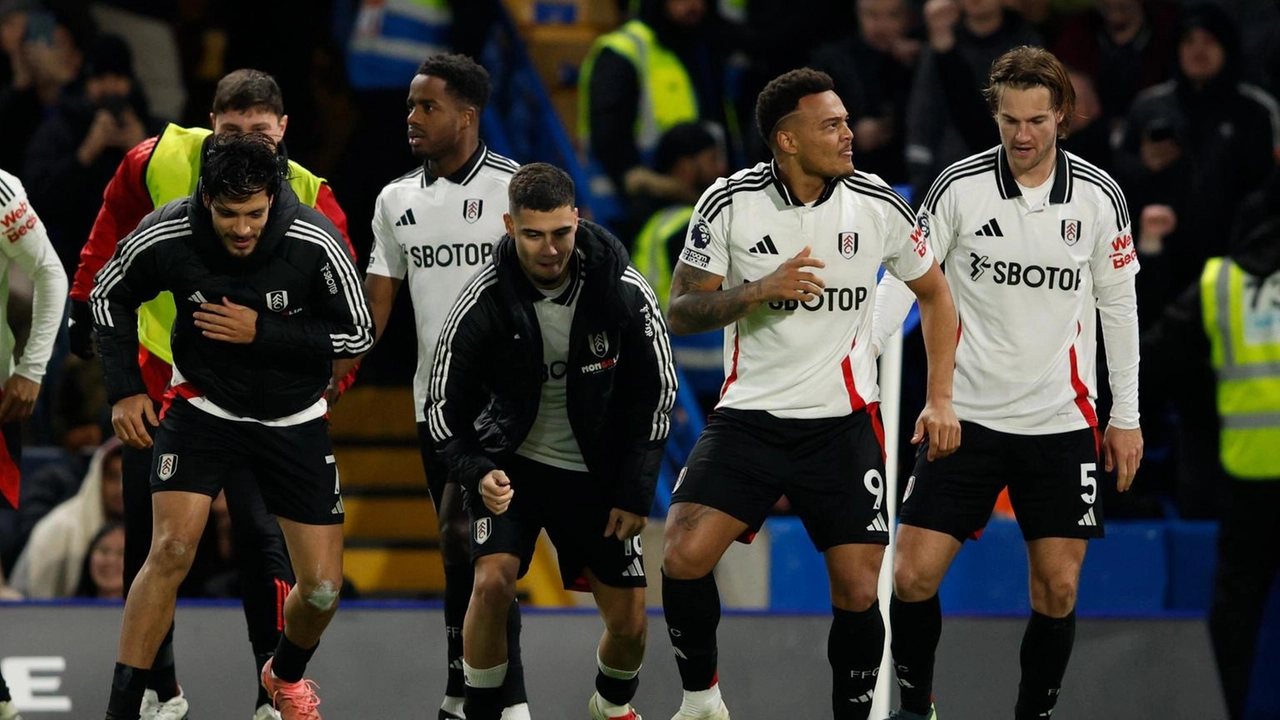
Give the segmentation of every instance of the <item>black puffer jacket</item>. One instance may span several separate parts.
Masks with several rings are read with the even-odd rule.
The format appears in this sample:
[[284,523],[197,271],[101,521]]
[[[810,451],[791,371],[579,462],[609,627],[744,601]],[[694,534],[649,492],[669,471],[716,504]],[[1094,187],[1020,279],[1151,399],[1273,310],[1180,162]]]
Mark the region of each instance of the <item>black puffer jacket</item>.
[[[287,183],[275,199],[255,250],[243,260],[230,255],[213,229],[210,212],[196,195],[170,202],[144,218],[136,230],[120,242],[113,257],[98,274],[90,297],[110,402],[147,391],[138,366],[137,307],[166,290],[173,294],[177,309],[171,336],[175,372],[189,383],[188,391],[205,396],[231,414],[265,420],[289,416],[314,404],[326,390],[334,358],[355,357],[373,345],[373,323],[356,268],[337,229],[321,213],[302,204]],[[235,344],[206,338],[194,324],[193,314],[202,302],[221,303],[224,297],[258,312],[256,339],[251,344]]]
[[[566,381],[567,409],[570,423],[592,478],[610,488],[611,506],[646,516],[650,509],[676,391],[676,381],[666,325],[652,290],[629,262],[622,244],[600,226],[581,220],[574,245],[585,274],[572,321]],[[521,271],[514,241],[508,235],[495,247],[493,259],[463,290],[448,317],[436,350],[426,416],[432,435],[449,465],[451,476],[473,494],[486,473],[499,467],[524,442],[537,416],[543,379],[543,341],[533,302],[542,297]]]

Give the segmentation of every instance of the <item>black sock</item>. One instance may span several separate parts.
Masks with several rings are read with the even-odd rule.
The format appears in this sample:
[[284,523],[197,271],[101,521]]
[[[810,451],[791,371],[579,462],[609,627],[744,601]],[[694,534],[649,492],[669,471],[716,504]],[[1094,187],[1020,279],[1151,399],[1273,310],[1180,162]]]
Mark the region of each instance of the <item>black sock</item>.
[[720,599],[714,577],[710,574],[694,580],[679,580],[668,577],[663,572],[662,594],[664,614],[682,682],[683,689],[690,691],[706,690],[716,683],[718,654],[717,650],[716,633],[721,614]]
[[1015,713],[1015,720],[1032,720],[1048,717],[1056,704],[1073,646],[1075,631],[1075,610],[1063,618],[1054,618],[1032,611],[1021,646],[1021,662],[1022,674]]
[[162,703],[178,695],[180,691],[176,678],[176,669],[173,648],[173,641],[174,627],[172,623],[157,652],[151,668],[147,687],[157,693],[158,700]]
[[4,679],[2,674],[0,674],[0,702],[6,702],[11,700],[11,696],[10,691]]
[[[634,673],[610,669],[610,674],[605,674],[605,669],[598,660],[598,670],[595,682],[596,690],[602,698],[612,704],[621,706],[630,703],[634,697],[639,685],[638,670]],[[630,678],[614,677],[618,674],[626,675],[631,674]]]
[[463,625],[471,594],[474,580],[474,568],[468,563],[456,567],[446,566],[445,575],[444,617],[446,626],[447,670],[446,696],[463,697],[465,689],[465,679],[463,669]]
[[855,612],[832,607],[833,619],[829,632],[827,653],[833,676],[832,697],[833,717],[837,720],[868,720],[880,666],[884,653],[885,628],[877,600],[865,611]]
[[468,720],[499,720],[504,707],[503,702],[503,687],[482,688],[467,685],[465,689],[464,714]]
[[306,667],[319,644],[307,649],[301,648],[290,640],[283,632],[272,663],[272,672],[278,678],[288,683],[292,683],[300,681],[305,673]]
[[527,702],[527,698],[520,649],[521,619],[518,599],[512,601],[507,620],[508,669],[503,686],[504,707],[510,706]]
[[905,711],[927,716],[932,704],[932,689],[936,650],[941,634],[942,617],[939,598],[936,594],[926,600],[917,602],[906,602],[892,596],[890,607],[890,619],[892,631],[891,650],[901,696],[901,708]]
[[262,670],[268,660],[274,656],[273,652],[269,653],[255,653],[255,664],[256,668],[255,683],[257,687],[257,696],[255,700],[255,709],[265,704],[272,705],[272,699],[261,682]]
[[117,662],[114,669],[112,687],[106,717],[122,720],[136,720],[139,716],[143,695],[146,689],[150,672],[146,669],[132,667]]

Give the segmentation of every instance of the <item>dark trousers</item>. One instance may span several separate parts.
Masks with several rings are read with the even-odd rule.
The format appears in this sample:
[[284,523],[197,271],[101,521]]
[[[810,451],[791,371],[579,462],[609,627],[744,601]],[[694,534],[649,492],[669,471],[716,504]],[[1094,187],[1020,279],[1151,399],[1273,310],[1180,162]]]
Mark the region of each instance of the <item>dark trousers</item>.
[[1219,673],[1230,716],[1234,720],[1243,718],[1259,631],[1268,596],[1280,570],[1280,481],[1252,481],[1230,480],[1219,531],[1218,562],[1213,602],[1210,613],[1210,631]]

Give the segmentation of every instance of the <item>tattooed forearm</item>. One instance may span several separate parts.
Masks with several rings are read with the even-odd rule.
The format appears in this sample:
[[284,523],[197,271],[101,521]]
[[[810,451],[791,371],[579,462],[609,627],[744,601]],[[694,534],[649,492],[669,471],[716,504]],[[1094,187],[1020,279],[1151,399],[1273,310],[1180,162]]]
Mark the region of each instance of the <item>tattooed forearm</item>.
[[722,328],[745,316],[760,304],[755,283],[750,283],[728,290],[717,289],[722,278],[684,263],[679,263],[673,275],[671,294],[668,311],[668,320],[671,331],[678,335],[698,333]]

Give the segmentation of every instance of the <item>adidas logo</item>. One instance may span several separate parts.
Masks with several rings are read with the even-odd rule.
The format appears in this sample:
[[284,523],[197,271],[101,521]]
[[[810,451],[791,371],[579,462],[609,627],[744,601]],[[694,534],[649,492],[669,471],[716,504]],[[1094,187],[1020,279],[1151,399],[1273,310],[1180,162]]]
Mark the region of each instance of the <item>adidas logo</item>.
[[201,292],[197,291],[191,295],[187,298],[189,302],[200,304],[208,302]]
[[888,532],[888,528],[884,518],[882,515],[877,514],[871,523],[867,526],[866,530],[873,532]]
[[642,563],[641,558],[637,557],[632,560],[632,561],[629,567],[622,572],[622,577],[645,577],[645,574]]
[[765,235],[762,240],[749,250],[749,253],[778,255],[779,253],[769,235]]
[[1082,518],[1078,522],[1078,526],[1097,526],[1097,523],[1093,508],[1089,508]]
[[996,219],[992,218],[980,229],[973,234],[980,236],[997,237],[1002,237],[1004,236]]
[[406,210],[395,224],[396,227],[416,225],[416,221],[414,215],[412,208]]
[[331,514],[335,515],[344,514],[345,511],[344,504],[341,498],[339,498],[331,510]]
[[871,690],[856,698],[849,698],[849,702],[857,704],[868,703],[872,702],[874,694],[874,690]]

